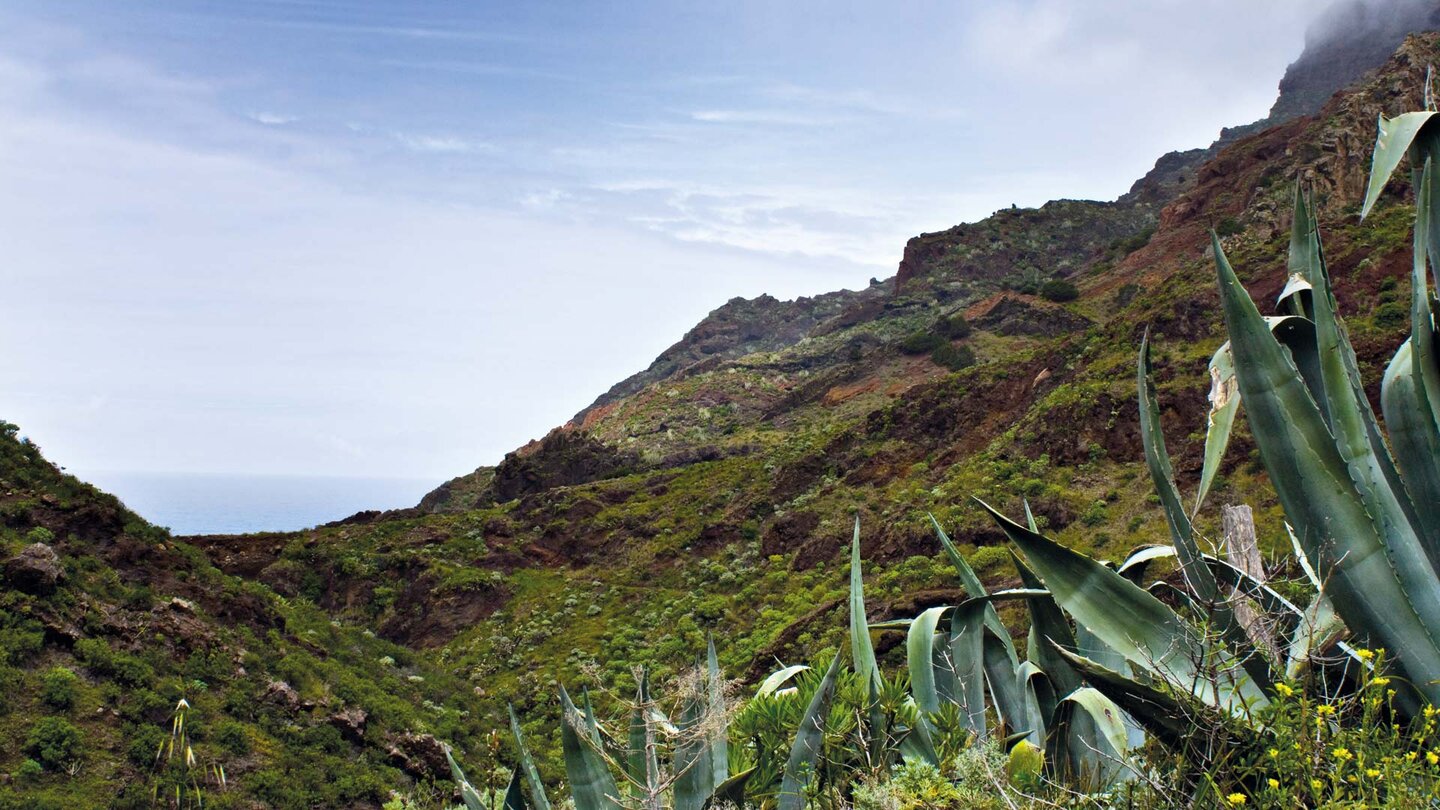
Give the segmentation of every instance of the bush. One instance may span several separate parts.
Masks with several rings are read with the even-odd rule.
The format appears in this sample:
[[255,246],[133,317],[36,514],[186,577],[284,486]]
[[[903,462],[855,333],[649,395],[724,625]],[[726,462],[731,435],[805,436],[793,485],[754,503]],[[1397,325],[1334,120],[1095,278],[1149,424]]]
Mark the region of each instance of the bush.
[[234,721],[224,721],[219,725],[215,737],[216,743],[225,750],[235,755],[240,756],[249,753],[251,747],[249,737],[244,725]]
[[938,335],[950,340],[963,339],[971,334],[972,328],[967,319],[962,315],[957,313],[951,316],[938,319],[933,330]]
[[53,708],[64,710],[72,708],[76,699],[79,680],[78,676],[68,668],[56,666],[45,673],[42,677],[41,700]]
[[1234,217],[1223,219],[1220,223],[1215,226],[1215,231],[1218,236],[1225,237],[1235,235],[1242,232],[1244,228]]
[[63,718],[51,716],[43,718],[31,727],[23,750],[48,769],[58,769],[81,759],[83,750],[80,731],[68,721]]
[[126,749],[126,755],[131,762],[138,767],[153,767],[157,761],[157,757],[160,747],[167,738],[167,734],[156,725],[144,724],[130,726],[126,735],[129,740]]
[[26,759],[20,765],[15,774],[15,778],[22,783],[27,783],[36,781],[43,775],[44,769],[40,763],[33,759]]
[[952,371],[957,371],[973,365],[976,361],[973,351],[967,346],[955,346],[948,343],[944,343],[932,350],[931,357],[932,361]]
[[1374,311],[1372,318],[1373,323],[1378,327],[1384,329],[1391,329],[1403,327],[1408,323],[1410,315],[1409,304],[1396,301],[1392,301],[1380,305]]
[[908,336],[901,341],[899,347],[904,354],[917,355],[931,352],[947,341],[933,332],[919,331]]
[[1065,279],[1052,279],[1044,282],[1039,288],[1040,296],[1050,301],[1059,302],[1071,301],[1077,298],[1079,293],[1076,285]]

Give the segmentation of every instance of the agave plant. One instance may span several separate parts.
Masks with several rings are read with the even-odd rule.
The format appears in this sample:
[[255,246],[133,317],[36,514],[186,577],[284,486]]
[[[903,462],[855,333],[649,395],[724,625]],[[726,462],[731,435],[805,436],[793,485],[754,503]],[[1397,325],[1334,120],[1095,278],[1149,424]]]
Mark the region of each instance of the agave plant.
[[1128,753],[1143,740],[1120,706],[1094,688],[1084,685],[1071,664],[1040,643],[1031,643],[1030,660],[1021,661],[1010,634],[1001,621],[994,603],[1009,600],[1027,600],[1032,614],[1032,636],[1057,638],[1072,651],[1078,645],[1047,591],[1040,588],[1033,575],[1017,560],[1028,587],[990,593],[933,516],[936,537],[952,562],[967,597],[960,605],[932,607],[913,619],[870,626],[866,620],[860,564],[859,521],[851,547],[850,637],[853,655],[864,678],[881,684],[868,631],[875,629],[907,629],[906,653],[915,721],[910,728],[901,727],[896,750],[904,756],[942,765],[954,754],[953,746],[940,745],[940,730],[949,717],[972,742],[990,736],[989,709],[994,709],[998,734],[1007,745],[1024,744],[1020,757],[1043,756],[1053,773],[1098,788],[1133,778],[1136,772]]
[[[624,808],[699,810],[723,802],[738,804],[755,769],[749,767],[731,775],[723,681],[713,641],[709,643],[699,688],[681,699],[678,721],[672,722],[652,695],[647,671],[637,673],[637,692],[632,702],[624,746],[611,742],[620,738],[601,726],[585,692],[579,707],[562,686],[559,694],[562,710],[560,729],[566,775],[576,810],[620,810]],[[551,805],[523,737],[519,722],[512,706],[509,717],[519,760],[503,799],[503,807],[549,810]],[[497,810],[486,804],[451,756],[452,776],[469,810]]]
[[[1353,653],[1340,636],[1390,651],[1397,676],[1397,708],[1410,714],[1440,698],[1440,374],[1427,266],[1440,261],[1440,186],[1433,163],[1440,154],[1440,126],[1428,111],[1382,121],[1362,216],[1368,214],[1400,160],[1409,154],[1416,197],[1412,286],[1412,333],[1393,358],[1384,376],[1381,399],[1389,443],[1365,395],[1356,357],[1337,309],[1311,205],[1297,186],[1285,287],[1275,316],[1264,317],[1243,289],[1218,240],[1212,237],[1224,317],[1230,340],[1211,359],[1212,393],[1201,479],[1192,510],[1186,511],[1173,479],[1150,375],[1149,337],[1143,340],[1136,375],[1145,458],[1169,525],[1172,544],[1142,550],[1116,569],[1077,553],[985,507],[1023,554],[1022,575],[1029,568],[1049,596],[1032,599],[1032,661],[1058,658],[1162,739],[1180,739],[1196,711],[1245,721],[1269,701],[1281,679],[1298,675],[1332,644]],[[1317,589],[1304,612],[1245,572],[1203,551],[1192,521],[1212,485],[1242,402],[1259,452],[1285,513],[1298,559]],[[1172,594],[1184,610],[1171,609],[1126,571],[1160,555],[1176,558],[1185,586]],[[1258,643],[1238,616],[1238,597],[1257,600],[1287,639],[1276,651]],[[1082,652],[1063,618],[1046,614],[1048,599],[1075,620],[1075,637],[1091,635],[1116,656],[1108,660]],[[1051,663],[1044,668],[1050,681],[1061,668]]]

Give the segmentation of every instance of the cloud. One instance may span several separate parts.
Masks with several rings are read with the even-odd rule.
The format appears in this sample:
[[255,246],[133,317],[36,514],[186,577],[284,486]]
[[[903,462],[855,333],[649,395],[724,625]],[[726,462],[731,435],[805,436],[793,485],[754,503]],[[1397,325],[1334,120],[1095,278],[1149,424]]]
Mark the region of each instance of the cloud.
[[492,144],[482,141],[447,135],[422,135],[402,133],[395,133],[394,137],[408,150],[419,153],[450,154],[468,154],[493,151],[497,148]]
[[248,117],[257,122],[269,126],[276,126],[290,124],[299,120],[297,117],[288,115],[265,111],[257,111],[249,114]]
[[810,127],[825,127],[842,125],[850,119],[841,116],[793,111],[760,109],[738,110],[736,109],[696,110],[689,115],[693,120],[708,123],[733,124],[753,124]]

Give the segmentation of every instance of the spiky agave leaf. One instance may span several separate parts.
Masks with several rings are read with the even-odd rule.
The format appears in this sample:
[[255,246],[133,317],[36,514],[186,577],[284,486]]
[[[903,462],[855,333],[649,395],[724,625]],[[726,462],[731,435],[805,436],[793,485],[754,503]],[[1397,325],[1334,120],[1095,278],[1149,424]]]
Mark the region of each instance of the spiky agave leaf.
[[713,754],[706,725],[710,719],[706,717],[706,697],[698,695],[687,696],[682,709],[678,724],[680,735],[674,751],[674,766],[676,774],[673,790],[674,810],[700,810],[714,791],[717,784],[714,779]]
[[512,734],[516,744],[519,766],[517,770],[523,773],[528,790],[530,805],[537,810],[550,810],[551,806],[545,793],[544,787],[532,757],[525,743],[517,715],[512,704],[507,706]]
[[1240,402],[1238,387],[1234,374],[1233,358],[1228,341],[1214,353],[1208,367],[1212,387],[1208,396],[1210,408],[1206,418],[1207,424],[1201,477],[1192,509],[1192,515],[1198,513],[1214,481],[1228,443]]
[[[456,785],[461,795],[462,800],[467,810],[490,810],[485,805],[482,798],[470,783],[447,745],[445,749],[445,754],[452,776],[452,780]],[[518,776],[518,769],[514,774]]]
[[1086,686],[1076,690],[1061,701],[1060,710],[1065,716],[1062,722],[1066,729],[1066,745],[1069,762],[1082,783],[1090,783],[1107,788],[1117,782],[1133,780],[1137,775],[1136,767],[1130,760],[1130,741],[1121,709],[1111,700],[1095,688]]
[[[728,719],[729,714],[725,696],[725,684],[719,664],[713,636],[707,641],[707,667],[706,672],[709,709],[712,715],[718,718]],[[712,722],[711,737],[710,741],[715,784],[719,785],[730,777],[728,723],[723,721]]]
[[821,761],[823,753],[825,727],[834,693],[842,657],[838,654],[833,659],[806,709],[792,746],[784,771],[780,793],[778,797],[777,810],[805,810],[807,789]]
[[1168,681],[1177,688],[1192,691],[1201,701],[1237,714],[1268,703],[1264,692],[1223,645],[1209,641],[1156,598],[1102,564],[1012,522],[976,498],[1018,547],[1050,592],[1057,604],[1132,664]]
[[[505,792],[502,805],[503,810],[526,810],[527,807],[522,786],[522,778],[518,769],[513,771]],[[466,799],[467,810],[481,810],[479,805],[472,806]]]
[[1025,661],[1017,668],[1016,675],[1017,687],[1025,697],[1023,726],[1016,731],[1026,733],[1026,739],[1035,746],[1043,748],[1054,710],[1058,702],[1053,685],[1045,672],[1032,661]]
[[[1255,440],[1288,519],[1295,527],[1308,556],[1331,576],[1331,594],[1338,611],[1352,629],[1364,632],[1374,644],[1397,651],[1397,664],[1418,690],[1432,700],[1440,697],[1440,687],[1427,681],[1440,671],[1440,649],[1428,626],[1440,627],[1440,616],[1420,615],[1417,606],[1429,611],[1440,584],[1421,549],[1404,547],[1405,536],[1391,549],[1367,511],[1331,432],[1290,357],[1274,339],[1225,257],[1217,237],[1212,236],[1225,318],[1235,355],[1237,376],[1247,407]],[[1393,552],[1406,561],[1418,556],[1425,564],[1398,573],[1390,556]],[[1418,602],[1411,602],[1408,590],[1429,591],[1415,594]]]
[[756,697],[763,697],[779,693],[783,689],[784,685],[797,675],[811,668],[807,665],[791,665],[771,673],[765,678],[757,689]]
[[[1420,132],[1436,113],[1427,111],[1406,113],[1391,119],[1380,118],[1377,141],[1372,158],[1372,162],[1365,199],[1362,207],[1361,218],[1365,218],[1373,208],[1390,177],[1411,148]],[[1418,164],[1412,169],[1419,170]]]
[[1078,672],[1082,673],[1090,686],[1100,691],[1143,726],[1145,730],[1166,744],[1178,744],[1195,730],[1195,716],[1215,712],[1196,701],[1182,702],[1178,695],[1189,694],[1162,690],[1109,668],[1089,658],[1063,650],[1058,651]]
[[621,810],[618,788],[602,754],[600,734],[592,714],[581,713],[562,685],[560,692],[562,708],[561,737],[566,773],[577,810]]
[[[986,680],[996,709],[1002,723],[1008,729],[1019,730],[1025,710],[1025,697],[1015,686],[1015,674],[1020,662],[1008,629],[1002,623],[994,606],[987,602],[983,614],[982,663]],[[942,546],[952,563],[967,595],[973,598],[986,596],[988,591],[932,514],[927,514]]]
[[638,797],[651,794],[658,789],[659,771],[655,726],[653,722],[648,669],[642,668],[638,679],[635,703],[632,709],[628,733],[628,745],[626,769],[631,782],[632,792]]
[[850,558],[850,572],[849,609],[851,650],[856,672],[866,683],[876,683],[880,677],[867,622],[863,591],[863,581],[860,552],[860,522],[858,514],[855,519]]
[[1411,335],[1395,354],[1387,368],[1382,384],[1382,407],[1398,463],[1413,494],[1415,507],[1426,527],[1432,562],[1440,557],[1440,363],[1437,359],[1436,340],[1426,268],[1426,255],[1436,260],[1433,248],[1426,245],[1440,238],[1440,228],[1434,221],[1440,214],[1440,184],[1436,183],[1434,162],[1426,161],[1417,193],[1417,209],[1412,268]]

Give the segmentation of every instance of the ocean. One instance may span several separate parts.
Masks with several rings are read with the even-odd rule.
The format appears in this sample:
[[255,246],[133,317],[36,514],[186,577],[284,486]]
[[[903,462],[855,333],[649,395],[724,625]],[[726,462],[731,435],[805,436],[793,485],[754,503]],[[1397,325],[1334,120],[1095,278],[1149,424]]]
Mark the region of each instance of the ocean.
[[428,479],[208,474],[113,472],[80,473],[81,478],[120,498],[130,508],[155,525],[168,527],[175,535],[226,534],[305,529],[368,509],[380,510],[414,506],[424,494],[442,482]]

